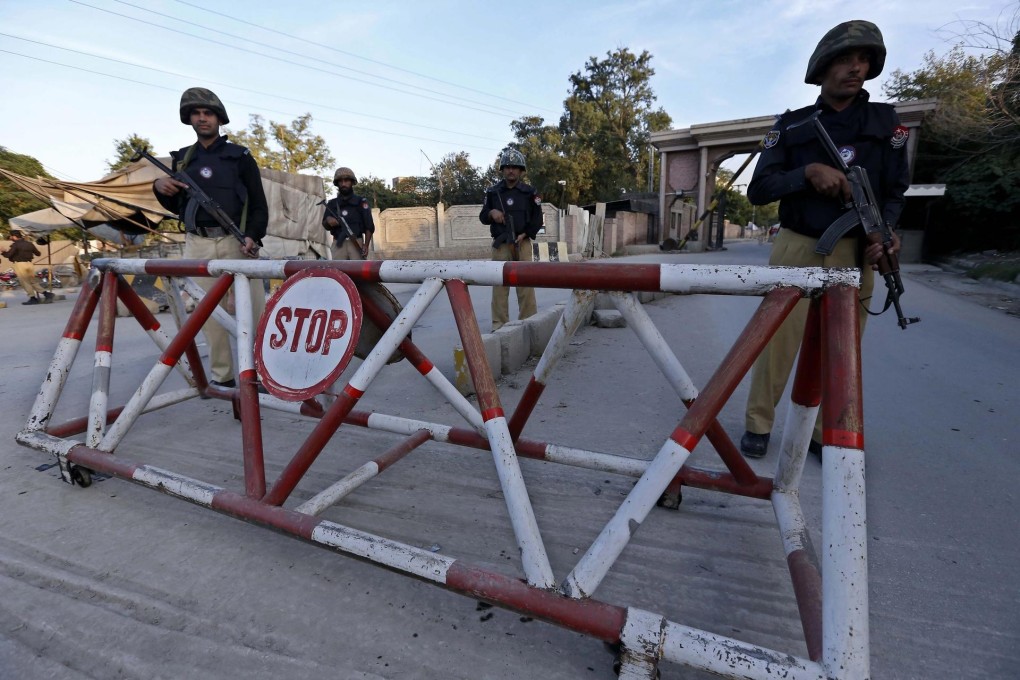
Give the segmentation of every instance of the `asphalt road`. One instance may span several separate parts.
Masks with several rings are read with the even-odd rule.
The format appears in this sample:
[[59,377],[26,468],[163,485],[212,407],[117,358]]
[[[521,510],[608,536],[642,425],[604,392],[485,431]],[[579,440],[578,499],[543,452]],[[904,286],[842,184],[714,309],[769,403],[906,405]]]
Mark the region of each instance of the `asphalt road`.
[[[112,478],[82,490],[61,484],[47,457],[14,444],[71,309],[71,301],[23,308],[20,292],[3,294],[10,307],[0,314],[0,586],[0,678],[531,678],[613,678],[609,657],[598,642],[501,610],[479,610],[475,602]],[[872,667],[875,678],[1014,678],[1020,665],[1020,519],[1015,479],[1020,478],[1020,370],[1020,319],[984,304],[971,283],[956,291],[935,268],[909,267],[904,307],[924,321],[901,332],[890,315],[869,320],[864,345]],[[678,622],[804,656],[802,634],[773,515],[769,504],[690,490],[678,512],[657,509],[649,517],[597,594],[607,601],[657,611]],[[431,443],[329,511],[331,519],[512,575],[521,573],[499,486],[487,454]],[[581,329],[524,432],[527,437],[650,459],[682,415],[682,406],[628,329]],[[219,485],[240,489],[239,429],[226,402],[194,400],[142,418],[117,453]],[[633,480],[525,460],[522,466],[554,570],[562,579],[628,491]],[[703,385],[751,315],[756,299],[676,295],[645,306],[697,385]],[[363,398],[361,407],[431,421],[461,423],[405,361],[387,368]],[[389,434],[342,427],[295,495],[295,503],[394,444]],[[118,321],[111,404],[123,404],[154,361],[153,345],[131,320]],[[312,425],[298,416],[263,414],[269,475],[277,473]],[[440,299],[415,327],[415,340],[442,370],[452,367],[452,319]],[[91,382],[94,323],[58,408],[58,420],[84,414]],[[740,241],[720,253],[632,256],[631,261],[765,264],[769,247]],[[821,467],[809,460],[802,486],[802,502],[817,539]],[[732,437],[741,435],[746,379],[719,419]],[[500,381],[501,399],[512,406],[530,376],[532,364]],[[488,291],[472,290],[481,327],[488,328]],[[662,678],[702,677],[665,663]],[[691,462],[712,466],[712,451],[700,445]],[[566,298],[564,291],[541,291],[540,307]],[[776,454],[753,464],[771,475]],[[396,295],[405,300],[412,288],[399,285]]]

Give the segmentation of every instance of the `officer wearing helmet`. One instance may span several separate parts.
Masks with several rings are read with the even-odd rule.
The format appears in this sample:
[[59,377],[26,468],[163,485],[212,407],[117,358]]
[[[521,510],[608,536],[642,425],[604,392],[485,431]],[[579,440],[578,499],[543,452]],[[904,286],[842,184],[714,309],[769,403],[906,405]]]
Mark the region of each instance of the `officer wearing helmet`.
[[[268,227],[268,206],[258,166],[247,148],[231,143],[220,132],[220,126],[230,122],[221,100],[209,89],[194,87],[182,93],[179,110],[181,122],[192,127],[196,135],[195,143],[171,153],[173,169],[186,172],[215,201],[220,205],[246,236],[243,246],[210,215],[199,207],[192,222],[184,225],[186,230],[184,257],[188,259],[239,259],[255,256]],[[203,328],[209,343],[212,385],[222,387],[235,387],[233,357],[228,332],[212,318]],[[186,215],[189,201],[185,184],[165,175],[155,180],[153,188],[156,197],[165,209],[181,216]],[[265,295],[259,280],[255,280],[250,292],[254,319],[258,320],[265,308]],[[208,291],[215,279],[198,277],[197,282]],[[232,311],[232,297],[220,304]]]
[[[862,332],[874,283],[873,267],[882,255],[882,244],[868,244],[861,228],[853,229],[827,257],[814,252],[819,238],[830,224],[843,214],[851,191],[845,174],[834,165],[810,124],[789,128],[819,110],[821,122],[848,165],[865,167],[885,222],[894,228],[904,207],[904,193],[909,184],[906,144],[909,130],[901,125],[893,105],[872,102],[863,84],[882,73],[887,53],[880,29],[869,21],[855,20],[839,24],[824,35],[809,60],[804,82],[821,86],[820,96],[813,105],[783,114],[763,140],[763,149],[747,191],[751,204],[762,205],[778,200],[781,228],[773,246],[769,265],[827,267],[853,267],[861,269],[859,318]],[[748,457],[762,457],[767,451],[776,406],[785,388],[804,330],[809,301],[801,300],[754,364],[745,418],[746,430],[741,440],[741,451]],[[820,459],[822,439],[819,418],[809,450]],[[900,250],[897,236],[888,252]]]
[[[500,159],[501,180],[486,191],[483,206],[480,213],[480,221],[489,226],[492,238],[493,260],[502,261],[532,261],[532,241],[537,235],[543,224],[541,198],[532,187],[520,180],[527,167],[524,156],[519,150],[509,148],[502,153]],[[509,288],[502,286],[493,286],[491,307],[493,332],[509,321]],[[517,287],[518,319],[526,319],[538,312],[534,289],[529,287]]]
[[331,233],[334,239],[332,250],[332,259],[353,260],[363,260],[367,258],[374,231],[374,222],[367,198],[354,194],[353,188],[357,183],[357,177],[350,168],[340,167],[335,171],[333,183],[338,188],[338,196],[327,202],[321,225]]

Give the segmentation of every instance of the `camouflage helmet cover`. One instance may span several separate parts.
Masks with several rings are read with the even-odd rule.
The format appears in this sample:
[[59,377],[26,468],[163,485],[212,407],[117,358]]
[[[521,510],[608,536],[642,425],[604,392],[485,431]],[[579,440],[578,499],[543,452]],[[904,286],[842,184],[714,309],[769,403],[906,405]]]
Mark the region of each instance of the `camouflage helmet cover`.
[[340,167],[335,172],[333,181],[334,185],[338,185],[339,181],[346,178],[351,180],[353,184],[357,184],[357,178],[353,170],[347,167]]
[[522,170],[526,170],[526,164],[524,154],[516,149],[506,149],[501,155],[499,167],[500,170],[508,166],[521,168]]
[[819,42],[810,58],[804,83],[820,85],[827,69],[832,60],[841,54],[853,49],[869,49],[873,55],[868,73],[864,80],[874,79],[882,72],[886,57],[886,49],[881,32],[875,24],[864,20],[852,20],[838,25],[827,32]]
[[215,93],[205,88],[196,87],[187,89],[182,95],[180,103],[180,118],[182,123],[190,125],[190,114],[192,109],[200,107],[209,109],[216,113],[221,125],[229,124],[229,119],[222,103]]

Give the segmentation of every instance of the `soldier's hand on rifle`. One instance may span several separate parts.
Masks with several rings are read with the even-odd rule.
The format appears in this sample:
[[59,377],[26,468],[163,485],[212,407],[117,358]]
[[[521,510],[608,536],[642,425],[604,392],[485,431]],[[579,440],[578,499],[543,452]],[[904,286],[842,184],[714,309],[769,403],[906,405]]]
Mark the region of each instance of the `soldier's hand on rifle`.
[[331,216],[327,216],[326,218],[326,222],[329,226],[334,227],[338,227],[339,223],[337,219]]
[[851,197],[850,186],[845,174],[840,170],[821,163],[810,163],[805,168],[805,177],[815,191],[823,195],[848,201]]
[[259,248],[250,237],[245,237],[243,246],[241,246],[241,250],[244,255],[251,258],[255,258],[258,257],[258,252]]
[[489,214],[490,218],[497,224],[504,224],[504,213],[497,209],[492,209]]
[[155,180],[154,185],[155,190],[159,193],[166,196],[173,196],[183,189],[188,189],[187,185],[169,176],[164,176]]
[[901,248],[901,242],[899,236],[894,232],[892,232],[892,241],[887,248],[884,248],[882,243],[869,243],[864,250],[864,258],[866,263],[871,265],[872,269],[877,271],[879,268],[878,263],[881,258],[886,255],[897,255]]

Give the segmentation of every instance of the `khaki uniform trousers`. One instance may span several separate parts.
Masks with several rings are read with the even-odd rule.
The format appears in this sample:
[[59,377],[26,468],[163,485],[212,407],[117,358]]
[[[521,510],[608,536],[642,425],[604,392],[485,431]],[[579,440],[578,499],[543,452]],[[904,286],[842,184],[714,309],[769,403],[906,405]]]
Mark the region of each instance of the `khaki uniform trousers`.
[[[491,305],[492,330],[496,331],[509,321],[509,287],[503,286],[493,286]],[[533,248],[531,239],[526,238],[521,241],[517,250],[517,257],[514,256],[514,249],[508,244],[503,244],[493,250],[492,261],[532,261]],[[537,314],[537,306],[534,288],[528,287],[516,287],[518,306],[518,318],[522,320]]]
[[[221,383],[235,378],[232,342],[231,337],[225,328],[211,318],[203,327],[209,348],[211,379]],[[240,245],[236,238],[229,236],[217,238],[208,238],[189,233],[186,237],[184,252],[184,259],[247,259],[240,250]],[[266,301],[263,280],[253,277],[250,281],[253,317],[252,336],[253,343],[259,320],[264,312]],[[231,314],[235,314],[233,300],[234,292],[233,288],[219,305]],[[207,291],[215,284],[216,278],[194,277],[197,284]]]
[[[800,300],[753,365],[750,391],[745,414],[746,431],[758,434],[770,433],[773,425],[775,409],[785,389],[802,341],[810,300]],[[788,229],[781,229],[775,240],[769,264],[774,266],[859,267],[858,239],[852,238],[841,239],[830,256],[816,254],[817,239],[801,235]],[[868,265],[862,269],[860,297],[865,302],[858,308],[861,335],[868,315],[864,305],[869,304],[874,285],[874,273]],[[814,437],[821,444],[821,410],[819,410]]]
[[338,244],[335,240],[331,247],[332,259],[337,260],[363,260],[360,249],[350,238],[346,238],[344,241]]
[[44,288],[40,281],[36,278],[34,265],[30,262],[13,262],[13,267],[17,277],[22,287],[29,297],[36,297],[41,296],[44,292]]

